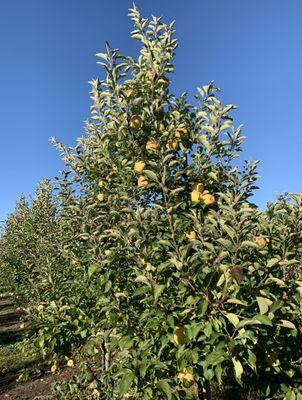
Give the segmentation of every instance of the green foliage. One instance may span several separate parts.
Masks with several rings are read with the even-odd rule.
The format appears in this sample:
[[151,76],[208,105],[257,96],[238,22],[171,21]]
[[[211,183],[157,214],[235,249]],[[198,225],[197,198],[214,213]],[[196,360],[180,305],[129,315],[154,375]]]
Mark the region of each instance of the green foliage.
[[32,353],[32,349],[20,345],[20,343],[15,343],[17,344],[0,345],[0,368],[1,374],[13,373],[32,366],[40,361],[40,360],[36,353]]
[[26,302],[28,314],[37,328],[34,338],[44,355],[59,357],[76,352],[81,372],[73,381],[55,387],[56,398],[153,399],[194,399],[204,388],[209,394],[211,386],[224,398],[246,398],[247,394],[269,399],[282,395],[289,399],[299,399],[301,388],[302,357],[301,306],[302,284],[301,256],[302,246],[302,195],[282,197],[263,213],[251,200],[257,178],[257,162],[245,162],[241,168],[236,163],[244,139],[240,127],[235,127],[230,112],[237,107],[222,104],[214,83],[198,88],[194,105],[188,102],[186,92],[178,97],[170,93],[168,73],[174,73],[172,61],[177,45],[174,35],[174,22],[167,26],[160,18],[143,19],[135,7],[129,12],[135,28],[131,36],[141,43],[141,51],[137,60],[123,56],[106,44],[106,53],[97,54],[106,77],[92,81],[92,116],[86,127],[87,135],[79,139],[76,148],[67,148],[53,139],[67,167],[56,183],[58,195],[54,198],[45,182],[30,205],[22,199],[13,215],[9,217],[0,244],[1,271],[6,283]]
[[[43,180],[37,190],[35,198],[31,200],[30,204],[27,203],[25,197],[21,197],[20,201],[18,202],[14,213],[8,217],[1,240],[1,246],[0,250],[1,258],[1,277],[4,283],[13,291],[17,290],[17,294],[22,302],[24,297],[27,302],[31,298],[36,302],[40,300],[41,296],[45,299],[45,294],[56,287],[56,271],[52,268],[58,256],[56,247],[59,239],[59,228],[56,217],[56,205],[52,197],[52,190],[48,180]],[[28,291],[30,287],[31,292]]]

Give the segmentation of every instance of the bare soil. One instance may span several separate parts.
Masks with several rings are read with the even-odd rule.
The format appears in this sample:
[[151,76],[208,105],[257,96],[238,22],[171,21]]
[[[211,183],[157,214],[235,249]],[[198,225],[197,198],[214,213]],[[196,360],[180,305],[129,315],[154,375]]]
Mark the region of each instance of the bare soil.
[[15,400],[36,400],[41,399],[46,400],[55,400],[51,393],[51,384],[55,382],[62,381],[71,378],[73,371],[65,369],[60,375],[47,373],[42,377],[44,378],[34,379],[24,382],[11,384],[6,387],[2,393],[0,388],[0,400],[12,399]]

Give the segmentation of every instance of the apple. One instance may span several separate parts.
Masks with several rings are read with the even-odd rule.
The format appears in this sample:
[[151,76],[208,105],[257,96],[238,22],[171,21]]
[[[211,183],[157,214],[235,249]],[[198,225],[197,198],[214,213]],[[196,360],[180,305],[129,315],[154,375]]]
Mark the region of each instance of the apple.
[[215,203],[216,199],[215,198],[212,194],[202,194],[201,196],[201,200],[207,205],[211,205]]
[[143,176],[139,176],[137,180],[137,183],[138,187],[143,188],[143,189],[148,187],[148,183],[147,179]]
[[140,160],[136,162],[135,162],[134,166],[134,170],[136,173],[140,173],[144,170],[145,166],[145,162],[141,160]]
[[156,71],[154,70],[149,70],[146,74],[146,78],[148,81],[153,82],[157,79],[158,75]]
[[147,141],[146,145],[146,149],[148,150],[152,150],[157,148],[158,146],[158,144],[156,140],[155,139],[151,139]]
[[199,202],[201,199],[201,193],[197,190],[193,190],[191,193],[191,201],[197,203],[195,202]]
[[187,135],[189,132],[188,128],[184,125],[182,125],[177,128],[176,127],[175,133],[175,137],[179,139],[180,138],[184,135]]
[[265,246],[271,241],[268,238],[260,236],[258,236],[254,238],[254,242],[260,246],[264,247]]
[[104,194],[103,193],[99,193],[97,196],[97,198],[99,201],[103,201],[104,199]]
[[137,115],[133,115],[130,120],[130,127],[131,131],[136,132],[140,129],[142,128],[143,122],[141,117]]
[[186,237],[191,241],[196,239],[197,235],[195,231],[193,230],[192,230],[186,234]]
[[166,147],[167,149],[172,151],[175,150],[173,151],[177,150],[178,146],[178,140],[174,139],[171,139],[167,142]]

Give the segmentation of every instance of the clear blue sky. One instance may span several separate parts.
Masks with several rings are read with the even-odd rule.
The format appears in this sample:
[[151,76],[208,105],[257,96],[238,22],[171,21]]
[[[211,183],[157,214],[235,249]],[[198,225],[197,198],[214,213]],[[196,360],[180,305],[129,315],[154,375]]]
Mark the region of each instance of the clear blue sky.
[[[172,88],[177,93],[187,90],[193,94],[195,87],[205,84],[214,79],[223,92],[224,101],[239,105],[235,114],[235,122],[245,124],[246,141],[244,155],[261,161],[259,170],[262,177],[255,199],[261,206],[285,190],[296,192],[302,192],[301,156],[302,136],[300,119],[302,106],[302,50],[302,0],[189,0],[137,0],[136,3],[144,15],[163,15],[166,21],[176,19],[177,36],[180,44],[175,62],[176,73],[172,78]],[[83,133],[83,121],[89,117],[89,89],[88,81],[99,73],[94,54],[103,50],[105,39],[126,54],[136,55],[138,45],[128,36],[131,28],[126,12],[133,2],[126,0],[2,0],[0,6],[0,51],[1,55],[0,92],[1,151],[0,162],[0,221],[13,209],[15,202],[22,193],[29,194],[42,177],[54,177],[62,167],[59,155],[49,142],[50,136],[55,136],[68,145],[74,144],[76,137]]]

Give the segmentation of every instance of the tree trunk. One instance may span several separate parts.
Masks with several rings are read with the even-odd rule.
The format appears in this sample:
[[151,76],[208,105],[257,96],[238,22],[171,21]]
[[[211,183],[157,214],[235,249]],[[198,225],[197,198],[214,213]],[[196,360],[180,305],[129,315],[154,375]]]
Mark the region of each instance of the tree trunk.
[[210,383],[207,379],[205,382],[206,398],[206,400],[212,400],[212,396]]
[[201,380],[199,380],[198,383],[198,400],[205,400],[203,390],[203,385]]
[[[198,384],[198,400],[212,400],[212,395],[211,391],[210,382],[206,380],[204,382],[204,385],[202,381],[199,381]],[[205,394],[204,392],[205,389]]]

